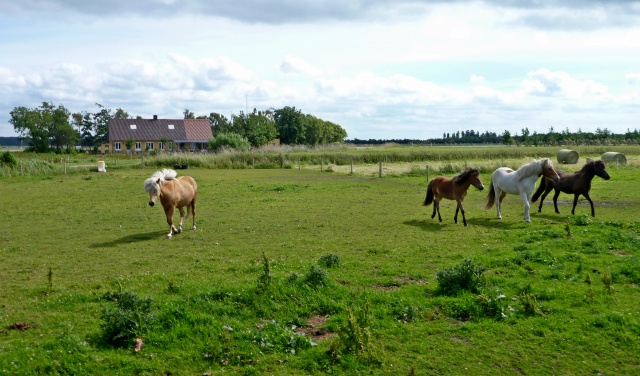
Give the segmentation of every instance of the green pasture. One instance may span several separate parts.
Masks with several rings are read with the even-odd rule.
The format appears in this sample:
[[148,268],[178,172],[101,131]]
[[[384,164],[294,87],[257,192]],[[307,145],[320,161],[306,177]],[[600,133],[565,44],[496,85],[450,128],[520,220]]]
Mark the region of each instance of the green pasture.
[[[516,196],[507,196],[503,205],[503,220],[497,220],[495,210],[482,209],[487,192],[471,188],[464,204],[469,227],[453,224],[454,202],[441,202],[442,223],[430,218],[432,207],[423,207],[427,180],[420,161],[418,172],[371,176],[307,169],[225,169],[191,168],[177,172],[193,176],[198,183],[197,230],[186,230],[167,241],[168,228],[161,207],[149,207],[142,183],[159,167],[109,169],[106,174],[92,171],[0,179],[2,231],[0,239],[0,375],[77,374],[123,375],[292,374],[494,375],[498,374],[635,375],[640,367],[640,234],[640,169],[635,165],[607,167],[612,180],[594,178],[591,195],[596,204],[596,218],[590,217],[588,203],[581,198],[574,216],[570,215],[572,196],[561,195],[560,215],[554,212],[550,194],[540,214],[533,204],[530,224],[523,222],[523,205]],[[454,285],[461,272],[470,272],[472,286]],[[488,189],[492,161],[480,177]],[[139,353],[134,351],[136,337],[145,341]]]

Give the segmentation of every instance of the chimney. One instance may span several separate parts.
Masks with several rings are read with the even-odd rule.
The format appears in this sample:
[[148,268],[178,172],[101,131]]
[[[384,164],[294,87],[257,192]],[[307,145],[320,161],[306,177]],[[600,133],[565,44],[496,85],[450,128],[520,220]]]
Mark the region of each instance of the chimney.
[[158,120],[158,115],[153,115],[153,120]]

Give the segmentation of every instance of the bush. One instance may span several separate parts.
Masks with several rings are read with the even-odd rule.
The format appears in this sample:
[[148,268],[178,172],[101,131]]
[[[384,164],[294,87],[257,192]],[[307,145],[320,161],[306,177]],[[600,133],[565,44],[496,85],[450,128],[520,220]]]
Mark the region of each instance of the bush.
[[118,303],[116,308],[107,307],[102,314],[102,318],[103,322],[101,326],[105,340],[109,343],[115,346],[124,346],[131,345],[135,339],[143,336],[155,321],[155,317],[151,314],[152,306],[152,300],[149,298],[140,298],[134,294],[126,291],[121,293],[108,293],[104,295],[104,299]]
[[474,265],[473,261],[466,259],[460,264],[451,268],[445,269],[438,271],[436,275],[438,283],[438,287],[440,294],[445,295],[454,296],[463,290],[469,291],[473,293],[478,293],[484,284],[484,278],[483,274],[485,270],[483,266]]
[[216,151],[226,148],[234,149],[238,150],[245,151],[249,150],[251,146],[247,138],[235,133],[222,133],[217,136],[210,139],[208,144],[209,150]]
[[10,152],[6,151],[1,154],[0,155],[0,165],[5,166],[14,167],[17,165],[17,161],[14,155]]
[[330,268],[334,266],[338,266],[340,263],[340,257],[334,254],[327,254],[322,256],[321,256],[319,260],[319,263],[327,268]]
[[312,265],[306,275],[304,279],[305,283],[313,287],[323,287],[327,285],[327,272],[322,268],[315,265]]

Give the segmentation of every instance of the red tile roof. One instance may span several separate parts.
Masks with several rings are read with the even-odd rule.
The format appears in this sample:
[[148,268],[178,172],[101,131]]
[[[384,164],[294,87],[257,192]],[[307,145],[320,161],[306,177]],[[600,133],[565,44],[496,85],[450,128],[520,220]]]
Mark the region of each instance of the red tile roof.
[[212,135],[211,126],[208,119],[111,119],[108,124],[108,137],[109,141],[141,140],[155,141],[164,138],[170,141],[193,142],[208,142]]

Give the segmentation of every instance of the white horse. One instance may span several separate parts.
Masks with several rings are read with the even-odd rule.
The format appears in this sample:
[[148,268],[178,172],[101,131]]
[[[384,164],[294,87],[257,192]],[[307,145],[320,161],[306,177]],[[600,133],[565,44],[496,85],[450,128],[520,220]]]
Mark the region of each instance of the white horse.
[[[500,167],[493,172],[485,209],[490,209],[496,202],[497,214],[498,219],[502,219],[501,212],[501,202],[507,193],[521,196],[521,198],[524,203],[524,222],[530,222],[530,203],[537,179],[542,175],[554,181],[558,181],[559,177],[557,173],[554,169],[553,164],[550,159],[545,158],[523,165],[516,171],[506,167]],[[497,202],[496,197],[500,197]]]

